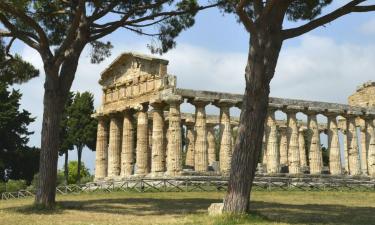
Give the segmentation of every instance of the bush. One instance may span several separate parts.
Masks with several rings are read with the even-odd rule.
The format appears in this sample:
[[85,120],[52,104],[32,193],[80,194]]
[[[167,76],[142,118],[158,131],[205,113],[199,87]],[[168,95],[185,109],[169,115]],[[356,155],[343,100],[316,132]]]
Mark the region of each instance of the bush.
[[0,193],[6,192],[5,191],[6,187],[4,182],[0,182]]
[[6,184],[6,192],[14,192],[24,189],[26,189],[27,185],[25,180],[9,180]]
[[[56,186],[62,185],[65,184],[64,172],[63,174],[63,172],[59,170],[57,174]],[[30,189],[36,188],[38,184],[39,180],[39,173],[35,174],[30,186]]]
[[[71,184],[76,184],[78,181],[78,162],[76,161],[70,161],[68,165],[69,174],[68,177],[68,183]],[[91,176],[88,169],[82,161],[81,164],[81,183],[87,182],[87,178],[90,182],[92,179],[92,178],[90,179]]]

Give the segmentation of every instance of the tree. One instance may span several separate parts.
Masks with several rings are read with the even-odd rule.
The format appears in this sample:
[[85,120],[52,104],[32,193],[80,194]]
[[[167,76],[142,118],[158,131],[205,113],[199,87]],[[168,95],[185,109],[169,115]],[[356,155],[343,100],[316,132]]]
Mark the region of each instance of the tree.
[[69,120],[68,112],[73,102],[74,93],[70,92],[67,100],[65,104],[61,122],[60,123],[60,131],[59,140],[60,142],[59,155],[64,155],[64,175],[66,184],[68,184],[68,180],[69,172],[68,168],[69,150],[73,150],[73,142],[70,138],[68,129],[68,118]]
[[11,47],[14,40],[18,39],[37,51],[42,59],[45,71],[43,122],[41,139],[40,172],[40,180],[35,199],[36,204],[46,208],[53,207],[55,203],[55,189],[59,143],[59,127],[62,117],[63,111],[77,68],[80,55],[86,46],[91,45],[91,62],[98,63],[110,55],[111,43],[101,41],[102,38],[121,28],[143,35],[147,35],[156,38],[161,45],[149,45],[152,52],[162,53],[175,46],[175,39],[180,32],[194,25],[194,17],[199,10],[216,6],[217,4],[201,6],[194,0],[147,0],[131,1],[109,0],[68,0],[64,1],[58,0],[1,0],[0,5],[0,22],[5,29],[0,30],[0,37],[10,37],[7,48]]
[[81,173],[79,176],[78,172],[78,168],[79,164],[77,161],[70,161],[68,165],[69,171],[68,184],[74,184],[79,183],[79,179],[81,179],[81,178],[87,181],[90,181],[92,177],[88,169],[83,162],[82,162],[80,166],[81,168]]
[[70,143],[76,147],[78,156],[77,177],[77,182],[80,182],[81,166],[82,151],[85,146],[92,150],[95,150],[96,144],[97,123],[97,119],[90,117],[94,112],[94,98],[92,94],[88,92],[81,93],[77,92],[74,97],[72,104],[68,108],[68,117],[67,124],[68,132],[67,136],[70,141]]
[[[228,186],[228,192],[224,200],[224,211],[235,213],[245,213],[249,210],[250,195],[258,158],[262,147],[262,140],[264,132],[264,125],[267,112],[270,88],[270,82],[273,78],[280,50],[284,41],[288,39],[297,37],[318,27],[334,21],[338,18],[354,12],[366,12],[375,10],[375,5],[362,5],[370,1],[362,0],[353,0],[325,15],[320,16],[323,8],[333,2],[331,0],[228,0],[224,2],[223,11],[230,13],[236,13],[238,20],[242,23],[249,35],[249,49],[245,77],[246,86],[243,99],[238,136],[232,158],[230,178]],[[304,24],[295,28],[283,29],[283,23],[285,19],[292,21],[309,20]]]
[[1,139],[0,144],[0,180],[4,180],[5,172],[6,170],[8,179],[24,179],[28,182],[31,182],[33,176],[37,169],[38,163],[36,160],[39,155],[39,149],[35,148],[31,148],[27,146],[29,140],[28,136],[33,133],[29,131],[27,126],[35,120],[28,111],[24,110],[20,111],[19,107],[22,94],[18,91],[14,89],[10,90],[9,86],[15,83],[23,83],[37,76],[39,72],[30,64],[22,60],[20,56],[8,57],[8,50],[4,45],[3,41],[0,38],[0,135]]

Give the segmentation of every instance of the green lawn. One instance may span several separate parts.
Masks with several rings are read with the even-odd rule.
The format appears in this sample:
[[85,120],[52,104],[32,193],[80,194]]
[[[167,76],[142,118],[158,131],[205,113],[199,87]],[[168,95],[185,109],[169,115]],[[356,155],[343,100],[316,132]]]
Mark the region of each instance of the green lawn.
[[4,201],[0,201],[0,225],[7,225],[28,224],[26,225],[39,224],[43,225],[50,224],[58,225],[81,224],[89,225],[116,224],[195,224],[213,224],[217,225],[232,224],[375,224],[375,192],[331,192],[269,191],[255,191],[252,195],[252,215],[236,218],[228,216],[212,217],[207,215],[207,208],[212,203],[221,201],[225,193],[221,192],[148,193],[127,193],[123,192],[107,193],[96,193],[62,196],[58,196],[58,207],[52,211],[42,211],[32,208],[33,198]]

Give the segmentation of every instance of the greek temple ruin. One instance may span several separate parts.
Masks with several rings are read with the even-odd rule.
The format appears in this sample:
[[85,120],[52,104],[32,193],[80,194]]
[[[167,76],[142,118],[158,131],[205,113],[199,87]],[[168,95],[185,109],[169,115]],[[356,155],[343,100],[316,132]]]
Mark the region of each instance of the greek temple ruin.
[[[188,175],[205,175],[227,176],[229,172],[231,159],[239,118],[230,115],[231,107],[241,108],[242,95],[218,92],[203,91],[177,88],[176,77],[167,73],[168,60],[132,53],[123,53],[103,71],[99,82],[103,89],[102,104],[94,115],[98,120],[95,180],[118,179],[133,177],[172,177]],[[258,166],[258,173],[271,174],[287,173],[292,174],[323,174],[375,177],[375,132],[374,128],[375,110],[375,82],[368,82],[357,88],[356,92],[348,98],[349,104],[342,104],[279,98],[270,98],[262,151]],[[180,111],[180,104],[190,104],[195,107],[195,113],[185,113]],[[206,108],[209,104],[220,109],[220,115],[207,115]],[[321,137],[324,133],[327,137],[327,146],[323,149]],[[328,164],[324,165],[324,149],[327,153]],[[285,114],[287,119],[277,119],[277,114]],[[304,114],[306,121],[297,118],[297,114]],[[321,122],[318,117],[324,117],[327,122]]]

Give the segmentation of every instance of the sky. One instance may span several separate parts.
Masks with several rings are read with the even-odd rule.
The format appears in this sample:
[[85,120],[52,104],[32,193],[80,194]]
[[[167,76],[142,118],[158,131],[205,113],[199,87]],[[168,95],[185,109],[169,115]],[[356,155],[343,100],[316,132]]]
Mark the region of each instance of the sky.
[[[341,103],[347,103],[347,97],[355,92],[357,86],[369,80],[375,81],[375,12],[349,15],[317,29],[309,33],[285,42],[280,55],[274,78],[271,83],[271,96],[276,97],[300,99]],[[248,50],[249,35],[233,15],[224,15],[216,9],[209,9],[198,14],[196,18],[196,24],[190,29],[182,33],[177,39],[177,46],[161,57],[169,60],[168,73],[177,76],[177,87],[182,88],[237,93],[244,93],[244,71]],[[133,51],[145,54],[151,54],[146,46],[152,41],[147,37],[143,37],[126,31],[118,31],[108,36],[105,40],[111,41],[114,47],[111,56],[99,65],[90,64],[89,49],[85,49],[81,57],[75,79],[71,91],[91,91],[94,95],[96,109],[101,103],[101,87],[98,82],[101,73],[120,53]],[[43,88],[44,78],[42,62],[37,52],[21,43],[17,43],[13,50],[40,70],[41,76],[32,80],[25,84],[13,86],[23,94],[20,107],[29,111],[37,120],[28,128],[35,133],[30,137],[29,146],[40,146],[40,138],[43,109]],[[86,148],[83,152],[83,162],[93,171],[95,163],[95,153]],[[218,114],[219,110],[212,106],[207,106],[207,113]],[[193,112],[193,107],[185,103],[181,108],[186,112]],[[346,1],[338,1],[323,12],[328,12]],[[292,23],[286,22],[284,27],[290,27],[302,24],[302,22]],[[71,151],[69,160],[77,160],[76,151]],[[234,115],[240,114],[234,107],[230,112]],[[63,167],[63,159],[59,157],[59,168]]]

